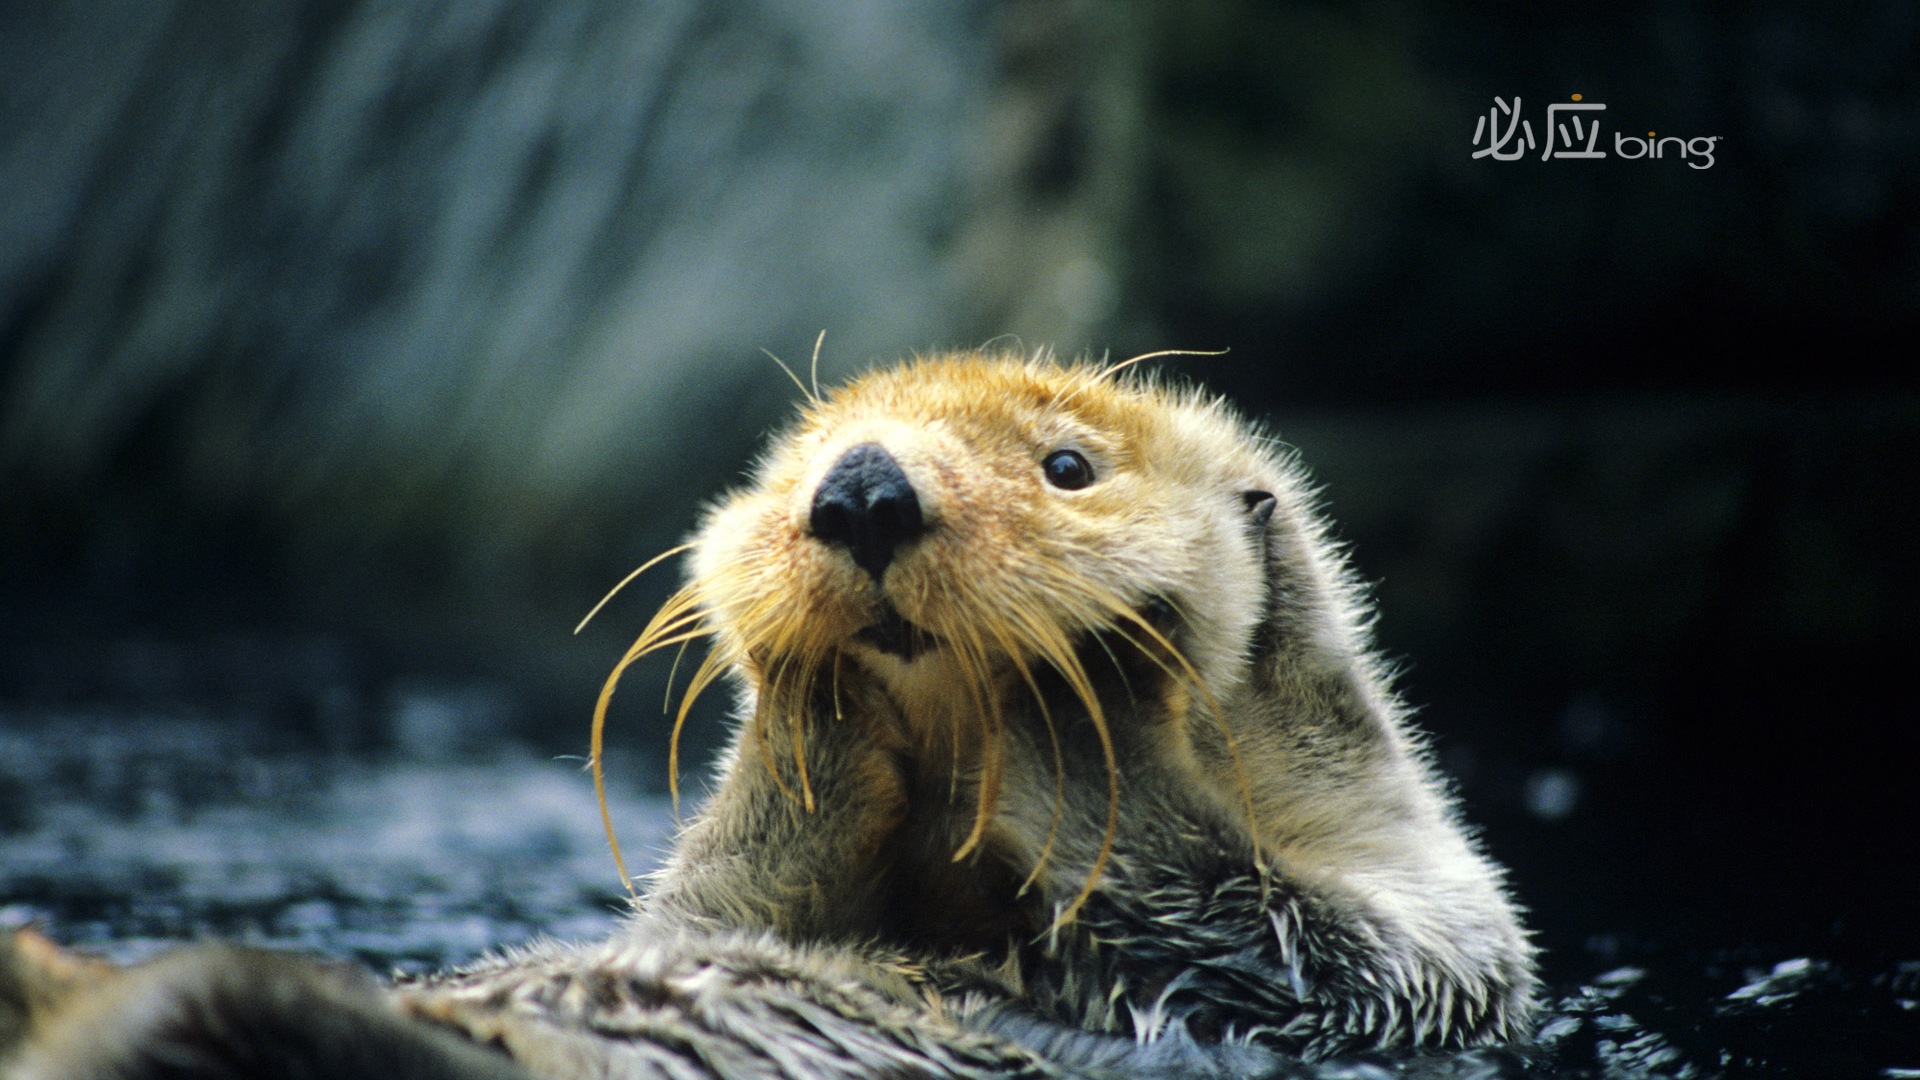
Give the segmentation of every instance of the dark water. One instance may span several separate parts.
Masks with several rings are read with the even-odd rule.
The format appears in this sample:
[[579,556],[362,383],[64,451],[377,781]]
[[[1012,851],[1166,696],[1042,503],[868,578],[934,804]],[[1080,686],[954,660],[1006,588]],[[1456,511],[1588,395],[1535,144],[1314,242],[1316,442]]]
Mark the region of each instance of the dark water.
[[[250,737],[230,724],[171,717],[42,715],[0,721],[0,909],[9,922],[42,919],[62,942],[94,948],[118,960],[137,960],[180,941],[213,936],[364,960],[380,968],[437,966],[536,937],[591,938],[613,929],[624,893],[608,851],[591,783],[578,760],[544,758],[519,745],[433,760],[418,753],[335,755]],[[644,864],[670,835],[672,816],[666,801],[615,791],[611,801],[628,859]]]
[[[433,967],[542,935],[590,939],[612,930],[623,898],[581,761],[544,755],[507,740],[491,746],[439,737],[472,717],[472,699],[423,695],[401,707],[395,743],[384,751],[342,755],[288,742],[228,717],[18,711],[0,715],[0,922],[40,922],[58,939],[126,962],[186,941],[215,937],[357,959],[379,969]],[[1537,1047],[1450,1056],[1350,1061],[1326,1066],[1321,1075],[1369,1080],[1391,1077],[1837,1077],[1920,1078],[1920,955],[1845,962],[1748,943],[1636,946],[1600,927],[1586,956],[1557,956]],[[611,805],[636,872],[656,858],[673,831],[667,800],[618,788]]]

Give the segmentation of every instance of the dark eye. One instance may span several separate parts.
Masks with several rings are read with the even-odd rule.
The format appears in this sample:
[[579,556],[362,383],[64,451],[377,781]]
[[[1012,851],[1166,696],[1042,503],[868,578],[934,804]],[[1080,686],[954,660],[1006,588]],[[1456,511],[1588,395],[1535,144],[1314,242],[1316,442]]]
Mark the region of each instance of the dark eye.
[[1056,487],[1067,490],[1078,490],[1092,484],[1095,478],[1091,465],[1080,453],[1069,449],[1062,449],[1049,454],[1042,462],[1043,472],[1048,482]]

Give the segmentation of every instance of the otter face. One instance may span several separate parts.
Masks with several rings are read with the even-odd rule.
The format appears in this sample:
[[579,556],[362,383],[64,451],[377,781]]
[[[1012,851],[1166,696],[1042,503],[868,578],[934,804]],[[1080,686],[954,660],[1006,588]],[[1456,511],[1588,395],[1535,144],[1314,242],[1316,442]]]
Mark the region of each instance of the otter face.
[[[1145,616],[1157,610],[1208,621],[1195,641],[1243,640],[1260,615],[1257,588],[1223,597],[1220,581],[1258,582],[1260,553],[1250,534],[1247,492],[1263,493],[1279,481],[1235,439],[1193,421],[1210,410],[1166,391],[1122,384],[1095,370],[956,356],[871,374],[806,409],[796,427],[773,445],[751,487],[726,499],[710,513],[695,542],[692,578],[725,646],[758,681],[786,662],[815,667],[837,652],[903,691],[922,662],[969,665],[980,675],[1017,675],[1021,666],[1053,664],[1089,633],[1120,628],[1145,644],[1161,629]],[[1230,681],[1230,656],[1190,656],[1195,667]]]

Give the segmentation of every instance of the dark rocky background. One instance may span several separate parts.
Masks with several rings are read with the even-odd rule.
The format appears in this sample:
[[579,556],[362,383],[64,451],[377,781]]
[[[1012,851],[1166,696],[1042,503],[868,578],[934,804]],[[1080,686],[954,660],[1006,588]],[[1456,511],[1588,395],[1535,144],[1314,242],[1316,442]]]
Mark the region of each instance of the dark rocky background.
[[[0,4],[0,715],[0,905],[84,940],[162,942],[216,931],[396,962],[437,963],[537,930],[595,926],[616,894],[574,766],[599,680],[671,581],[645,580],[576,639],[568,631],[611,582],[682,534],[796,396],[762,347],[802,367],[824,328],[823,378],[922,349],[1010,336],[1067,353],[1229,348],[1171,366],[1232,396],[1302,450],[1383,609],[1379,632],[1468,807],[1533,911],[1567,1017],[1602,1015],[1623,987],[1669,1042],[1614,1060],[1634,1040],[1561,1032],[1562,1072],[1802,1075],[1919,1067],[1920,931],[1920,699],[1913,682],[1920,443],[1920,10],[1910,3],[1696,5],[1667,0],[1578,10],[1481,3],[930,3],[142,3]],[[1604,102],[1603,135],[1719,136],[1713,161],[1474,159],[1474,126],[1504,97],[1544,136],[1548,103]],[[664,836],[660,671],[641,671],[621,697],[618,778],[636,837]],[[1757,1012],[1772,979],[1814,990],[1797,1026]],[[474,836],[474,808],[498,803],[512,827]],[[720,721],[707,713],[691,741],[711,749]]]

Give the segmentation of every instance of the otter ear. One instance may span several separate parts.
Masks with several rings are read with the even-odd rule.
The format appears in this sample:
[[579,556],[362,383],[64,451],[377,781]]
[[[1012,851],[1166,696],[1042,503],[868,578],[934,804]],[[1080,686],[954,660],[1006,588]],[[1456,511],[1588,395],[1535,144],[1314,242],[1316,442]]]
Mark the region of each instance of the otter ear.
[[1255,527],[1264,527],[1272,516],[1277,504],[1277,498],[1269,492],[1260,490],[1250,490],[1241,492],[1241,499]]

